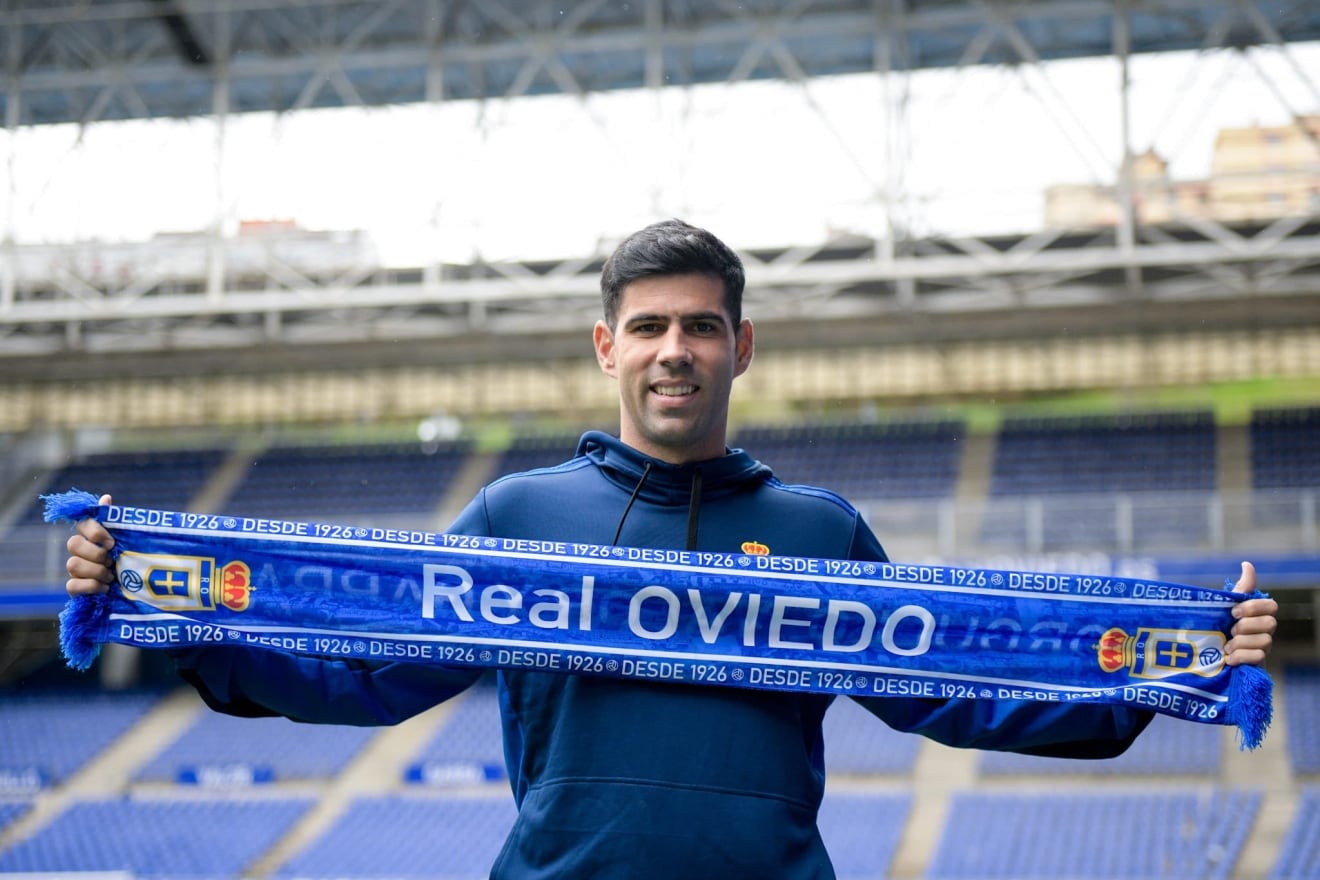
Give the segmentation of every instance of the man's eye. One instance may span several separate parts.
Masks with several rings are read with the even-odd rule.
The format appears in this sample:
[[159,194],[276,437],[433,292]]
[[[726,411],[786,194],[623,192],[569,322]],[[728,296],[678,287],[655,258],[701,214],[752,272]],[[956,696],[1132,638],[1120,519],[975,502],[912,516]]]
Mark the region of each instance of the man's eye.
[[710,334],[719,332],[719,325],[713,322],[704,321],[694,323],[693,328],[693,332],[704,334]]

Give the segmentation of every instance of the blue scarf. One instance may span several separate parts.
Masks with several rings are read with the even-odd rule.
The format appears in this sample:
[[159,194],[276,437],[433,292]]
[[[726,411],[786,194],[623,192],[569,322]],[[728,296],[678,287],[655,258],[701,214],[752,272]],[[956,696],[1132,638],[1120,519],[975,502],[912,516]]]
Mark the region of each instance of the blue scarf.
[[47,522],[98,518],[114,537],[117,586],[104,595],[72,597],[61,615],[61,642],[71,667],[87,668],[105,641],[158,649],[227,644],[316,656],[559,672],[704,685],[885,697],[960,698],[1112,703],[1200,722],[1237,725],[1244,748],[1258,747],[1271,717],[1272,681],[1262,668],[1224,664],[1233,604],[1249,596],[1222,590],[1116,577],[576,544],[176,512],[97,504],[96,496],[75,490],[45,497]]

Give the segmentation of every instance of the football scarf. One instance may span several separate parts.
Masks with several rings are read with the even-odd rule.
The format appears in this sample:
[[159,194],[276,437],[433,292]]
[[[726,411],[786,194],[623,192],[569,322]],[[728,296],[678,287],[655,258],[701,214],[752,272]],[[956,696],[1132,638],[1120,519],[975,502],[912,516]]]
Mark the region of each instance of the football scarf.
[[176,512],[98,504],[95,496],[77,490],[45,497],[48,522],[98,518],[115,538],[116,584],[104,595],[72,597],[61,615],[61,644],[71,667],[87,668],[106,641],[151,648],[232,645],[329,658],[531,670],[701,685],[885,697],[956,698],[1112,703],[1200,722],[1237,725],[1244,748],[1258,747],[1271,717],[1272,681],[1262,668],[1224,664],[1233,604],[1249,596],[1221,590],[1136,579],[942,566],[604,546]]

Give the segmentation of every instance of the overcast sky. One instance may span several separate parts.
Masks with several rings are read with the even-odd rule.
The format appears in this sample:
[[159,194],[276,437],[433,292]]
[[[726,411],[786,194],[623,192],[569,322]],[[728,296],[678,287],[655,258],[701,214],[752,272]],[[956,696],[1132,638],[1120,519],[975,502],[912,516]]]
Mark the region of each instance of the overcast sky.
[[[1031,67],[931,71],[889,81],[890,100],[906,92],[905,125],[889,125],[883,81],[868,75],[812,80],[806,87],[778,82],[600,94],[587,99],[544,97],[519,100],[233,116],[221,132],[213,119],[112,123],[0,131],[6,228],[19,242],[149,239],[154,233],[203,230],[221,216],[231,231],[240,219],[291,219],[310,229],[365,229],[389,264],[418,264],[429,254],[452,260],[573,256],[662,216],[680,216],[711,228],[737,246],[819,242],[833,228],[883,234],[889,195],[902,200],[898,215],[920,232],[1028,231],[1040,225],[1044,186],[1058,182],[1112,182],[1121,156],[1118,65],[1111,57]],[[1222,127],[1286,123],[1294,113],[1320,113],[1320,43],[1240,54],[1138,56],[1132,60],[1131,142],[1138,151],[1153,147],[1171,161],[1176,178],[1206,177],[1216,132]]]

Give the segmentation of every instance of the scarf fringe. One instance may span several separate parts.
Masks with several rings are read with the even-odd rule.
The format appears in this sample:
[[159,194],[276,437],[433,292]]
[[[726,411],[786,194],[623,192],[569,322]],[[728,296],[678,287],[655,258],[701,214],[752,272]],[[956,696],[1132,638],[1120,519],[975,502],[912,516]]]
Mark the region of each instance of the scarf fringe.
[[111,600],[108,594],[72,596],[59,614],[61,651],[69,668],[79,671],[86,671],[99,655],[111,611]]
[[45,505],[44,512],[44,519],[46,523],[66,522],[73,523],[87,518],[98,507],[99,498],[90,493],[74,488],[67,492],[39,496]]
[[[59,615],[61,651],[69,667],[78,671],[86,671],[99,655],[111,608],[109,594],[71,596]],[[70,491],[39,496],[44,503],[44,520],[49,523],[65,522],[72,523],[85,519],[94,513],[99,504],[99,497],[73,487]]]
[[1234,668],[1230,677],[1228,693],[1227,719],[1238,727],[1240,750],[1254,750],[1260,747],[1273,716],[1272,696],[1273,692],[1273,682],[1267,671],[1255,666],[1244,665]]

